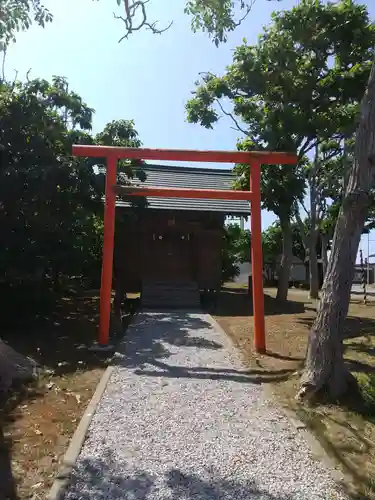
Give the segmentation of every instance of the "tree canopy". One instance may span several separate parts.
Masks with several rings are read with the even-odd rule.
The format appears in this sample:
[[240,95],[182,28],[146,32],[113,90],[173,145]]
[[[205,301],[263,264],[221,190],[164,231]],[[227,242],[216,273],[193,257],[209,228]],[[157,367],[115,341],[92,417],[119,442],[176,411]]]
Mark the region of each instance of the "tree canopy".
[[[372,64],[375,44],[375,27],[370,21],[366,7],[344,0],[334,4],[326,4],[321,1],[303,0],[296,7],[288,11],[274,12],[269,26],[265,27],[256,44],[251,46],[244,40],[243,44],[235,49],[232,64],[228,66],[223,77],[204,72],[186,106],[188,121],[210,128],[222,117],[226,117],[244,138],[239,140],[237,147],[244,150],[259,149],[285,150],[297,153],[300,162],[295,166],[272,166],[262,169],[262,208],[273,211],[280,219],[284,234],[283,268],[284,296],[287,291],[288,267],[292,250],[290,222],[307,193],[313,201],[311,232],[317,225],[315,213],[320,213],[337,179],[337,169],[326,169],[326,163],[341,154],[343,141],[353,137],[359,106]],[[248,166],[239,165],[235,169],[240,187],[248,188]],[[335,142],[335,146],[324,153],[323,144]],[[319,152],[319,161],[310,161],[311,155]],[[315,248],[315,241],[305,246]]]
[[[207,32],[216,45],[227,40],[228,33],[236,29],[248,15],[255,0],[186,0],[185,13],[191,17],[191,27],[194,32],[201,30]],[[27,30],[33,22],[41,26],[53,20],[53,14],[43,6],[40,0],[2,0],[0,8],[0,51],[16,38],[16,32],[23,30]],[[149,30],[155,34],[160,34],[172,27],[173,19],[164,24],[149,18],[148,12],[150,0],[113,0],[113,6],[117,5],[120,9],[120,14],[114,15],[117,20],[123,23],[124,35],[120,38],[120,42],[130,35],[143,29]]]
[[27,30],[34,23],[43,27],[44,27],[46,23],[51,22],[53,18],[52,14],[48,9],[44,7],[40,0],[2,0],[0,7],[0,52],[10,43],[15,41],[17,32]]
[[51,82],[39,79],[24,82],[2,83],[0,89],[0,221],[1,230],[0,263],[3,292],[14,288],[55,284],[59,282],[59,277],[65,275],[99,274],[103,206],[102,199],[104,184],[94,167],[99,161],[88,162],[84,159],[71,157],[72,143],[116,143],[120,141],[136,148],[140,143],[132,121],[121,120],[107,124],[103,131],[94,137],[91,133],[93,110],[73,91],[69,90],[67,79],[55,76]]

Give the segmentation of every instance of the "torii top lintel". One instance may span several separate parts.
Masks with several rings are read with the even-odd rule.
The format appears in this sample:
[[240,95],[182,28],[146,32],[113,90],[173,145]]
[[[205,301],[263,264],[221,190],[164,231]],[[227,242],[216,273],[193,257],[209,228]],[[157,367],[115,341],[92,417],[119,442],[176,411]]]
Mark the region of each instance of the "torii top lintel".
[[281,164],[296,164],[297,160],[297,154],[287,152],[267,151],[202,151],[188,150],[166,149],[132,148],[107,146],[87,145],[73,145],[73,155],[84,157],[113,157],[131,159],[175,161],[227,163],[242,163],[246,164],[253,163],[274,165]]

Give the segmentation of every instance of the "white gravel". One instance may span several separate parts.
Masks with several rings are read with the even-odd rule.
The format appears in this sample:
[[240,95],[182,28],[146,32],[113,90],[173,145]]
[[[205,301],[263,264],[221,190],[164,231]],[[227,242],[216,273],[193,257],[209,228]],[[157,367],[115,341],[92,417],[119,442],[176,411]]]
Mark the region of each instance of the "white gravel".
[[66,500],[152,500],[243,500],[247,499],[266,500],[339,500],[347,498],[336,487],[329,471],[313,458],[303,435],[266,397],[254,374],[244,369],[232,345],[206,314],[190,314],[182,312],[165,313],[141,313],[130,328],[121,350],[121,359],[111,378],[90,428]]

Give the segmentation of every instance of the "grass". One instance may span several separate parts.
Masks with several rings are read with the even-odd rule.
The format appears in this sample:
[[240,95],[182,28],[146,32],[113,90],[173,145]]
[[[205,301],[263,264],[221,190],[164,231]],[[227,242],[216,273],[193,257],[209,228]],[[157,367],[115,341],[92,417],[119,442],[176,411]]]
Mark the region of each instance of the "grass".
[[375,424],[375,373],[357,373],[356,377],[360,388],[361,393],[363,397],[366,411],[371,419],[374,419]]
[[275,290],[270,289],[266,290],[265,303],[267,339],[267,355],[256,355],[253,350],[253,331],[251,299],[243,288],[228,286],[221,291],[214,316],[232,340],[242,350],[244,358],[250,369],[256,370],[261,380],[265,382],[282,405],[296,413],[314,433],[330,456],[334,458],[338,468],[344,473],[346,478],[344,486],[352,499],[375,499],[375,301],[365,306],[358,300],[351,303],[346,325],[345,358],[361,389],[362,398],[354,397],[348,400],[346,406],[324,405],[313,407],[303,406],[297,403],[294,397],[298,388],[299,377],[298,372],[302,368],[307,346],[308,332],[316,313],[316,302],[307,299],[307,292],[298,290],[290,290],[288,303],[282,306],[275,299]]
[[65,297],[60,300],[52,314],[35,322],[32,328],[21,327],[2,332],[2,338],[20,353],[33,358],[39,363],[43,370],[39,380],[31,386],[17,388],[10,399],[1,401],[0,412],[0,497],[12,500],[30,498],[37,500],[46,498],[71,438],[104,370],[110,361],[107,355],[96,354],[87,350],[96,338],[98,317],[98,295],[90,294],[83,297]]

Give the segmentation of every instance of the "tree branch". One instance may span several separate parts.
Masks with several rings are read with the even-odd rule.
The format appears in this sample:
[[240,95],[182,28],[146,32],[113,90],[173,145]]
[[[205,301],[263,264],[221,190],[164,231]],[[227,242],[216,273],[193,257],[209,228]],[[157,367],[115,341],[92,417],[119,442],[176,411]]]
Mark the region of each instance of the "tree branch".
[[310,212],[306,207],[303,201],[300,202],[300,203],[302,206],[307,216],[310,217]]
[[228,117],[232,120],[236,127],[232,127],[233,129],[241,132],[245,135],[247,136],[251,136],[251,134],[243,129],[239,124],[237,120],[233,115],[232,113],[226,111],[223,107],[219,99],[216,98],[216,102],[217,102],[223,114]]
[[309,242],[305,232],[305,228],[302,220],[300,216],[297,204],[296,203],[295,210],[295,218],[300,231],[302,241],[306,254],[308,254],[309,250]]
[[[129,37],[129,35],[144,28],[151,30],[153,34],[160,34],[168,30],[172,26],[173,22],[172,20],[167,27],[159,30],[156,26],[158,22],[149,22],[147,18],[147,14],[145,5],[151,0],[138,0],[131,2],[130,4],[131,0],[123,0],[125,13],[125,16],[121,16],[114,14],[115,19],[121,20],[124,23],[126,31],[124,35],[120,38],[119,43],[125,39]],[[139,12],[141,15],[141,19],[137,25],[134,25],[134,19]]]
[[7,48],[5,47],[3,51],[2,69],[2,81],[5,82],[5,68],[7,53]]
[[234,25],[234,27],[239,27],[244,20],[246,19],[250,12],[255,2],[255,0],[252,0],[248,6],[246,7],[246,11],[243,17],[238,20]]

